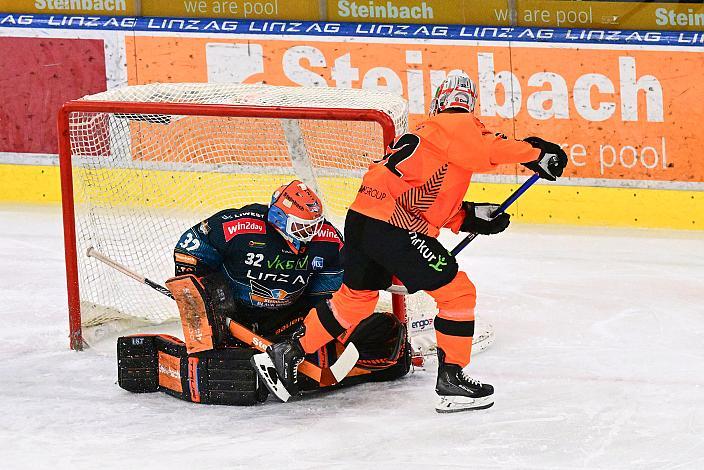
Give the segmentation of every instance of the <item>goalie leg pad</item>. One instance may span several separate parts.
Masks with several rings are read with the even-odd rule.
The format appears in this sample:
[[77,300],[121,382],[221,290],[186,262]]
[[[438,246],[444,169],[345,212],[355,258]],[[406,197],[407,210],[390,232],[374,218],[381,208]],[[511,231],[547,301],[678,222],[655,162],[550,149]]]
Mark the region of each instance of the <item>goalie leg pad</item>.
[[386,312],[376,312],[361,322],[351,334],[348,340],[355,343],[360,352],[360,358],[356,365],[372,371],[368,379],[375,382],[393,380],[403,377],[409,372],[411,363],[411,348],[408,342],[406,327],[394,314]]
[[247,348],[228,348],[191,354],[187,354],[185,344],[177,338],[165,335],[138,335],[118,338],[118,385],[124,389],[136,393],[160,391],[189,402],[226,405],[252,405],[266,400],[268,392],[250,365],[250,359],[257,351]]

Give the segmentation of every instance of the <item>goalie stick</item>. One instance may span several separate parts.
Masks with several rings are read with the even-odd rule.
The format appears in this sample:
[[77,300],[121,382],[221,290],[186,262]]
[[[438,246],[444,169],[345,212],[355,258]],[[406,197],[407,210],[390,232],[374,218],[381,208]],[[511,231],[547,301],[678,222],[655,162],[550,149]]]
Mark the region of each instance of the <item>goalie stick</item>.
[[[368,371],[354,367],[359,357],[359,352],[353,343],[348,343],[345,349],[338,357],[335,363],[329,367],[322,368],[308,361],[304,360],[299,367],[300,372],[324,386],[334,385],[338,383],[348,375],[359,375],[368,373]],[[135,272],[114,260],[106,256],[91,246],[86,250],[86,255],[96,259],[114,269],[139,282],[148,286],[169,298],[174,299],[173,294],[165,287]],[[264,352],[268,346],[272,344],[269,340],[255,334],[251,330],[228,317],[226,321],[229,330],[234,337],[260,351]]]

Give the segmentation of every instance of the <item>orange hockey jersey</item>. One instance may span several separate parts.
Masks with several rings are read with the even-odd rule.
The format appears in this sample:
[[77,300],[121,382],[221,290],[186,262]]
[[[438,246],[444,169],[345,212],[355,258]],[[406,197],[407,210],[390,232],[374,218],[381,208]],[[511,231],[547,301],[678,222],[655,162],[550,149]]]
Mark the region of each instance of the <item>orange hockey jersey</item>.
[[489,131],[472,113],[441,113],[419,124],[412,133],[403,135],[393,143],[384,159],[371,165],[364,177],[357,196],[350,209],[376,219],[384,221],[401,228],[437,237],[440,227],[447,227],[457,232],[464,218],[464,212],[459,209],[468,188],[473,172],[491,170],[500,164],[529,162],[537,159],[541,152],[526,142],[502,138]]

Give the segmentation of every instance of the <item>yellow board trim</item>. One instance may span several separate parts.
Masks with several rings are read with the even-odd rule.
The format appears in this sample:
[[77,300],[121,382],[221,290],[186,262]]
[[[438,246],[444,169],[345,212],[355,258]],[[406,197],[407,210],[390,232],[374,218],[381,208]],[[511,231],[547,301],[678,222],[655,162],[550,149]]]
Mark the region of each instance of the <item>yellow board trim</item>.
[[[547,183],[533,186],[507,211],[517,220],[529,223],[548,223],[587,226],[654,228],[704,230],[704,193],[699,191],[597,187],[585,186],[563,186]],[[473,183],[470,188],[468,199],[478,201],[504,201],[518,185]]]
[[[516,220],[528,223],[548,223],[587,226],[626,227],[704,230],[704,192],[700,191],[564,186],[546,183],[534,186],[519,199],[509,211]],[[58,203],[61,199],[59,169],[55,166],[40,166],[0,164],[0,203]],[[504,200],[518,185],[492,183],[472,183],[467,200],[498,202]],[[323,191],[329,191],[329,186],[344,187],[344,192],[352,197],[359,181],[348,178],[329,178],[320,182]],[[263,183],[270,180],[271,190],[284,176],[240,175],[250,180],[254,177]],[[179,180],[189,174],[176,172],[152,172],[161,180],[165,179]],[[164,205],[168,202],[150,198],[150,203],[159,206]],[[203,178],[204,186],[208,185],[208,178]]]
[[60,179],[58,166],[41,166],[0,164],[0,202],[9,203],[55,203],[61,201]]

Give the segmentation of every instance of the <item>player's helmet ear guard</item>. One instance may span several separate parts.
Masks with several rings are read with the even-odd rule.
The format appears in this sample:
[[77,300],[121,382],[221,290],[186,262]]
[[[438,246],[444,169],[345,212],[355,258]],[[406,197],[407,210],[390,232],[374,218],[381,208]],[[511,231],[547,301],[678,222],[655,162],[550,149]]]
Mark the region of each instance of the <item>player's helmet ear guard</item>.
[[317,195],[304,183],[299,180],[295,180],[280,187],[273,193],[267,216],[268,220],[298,251],[302,244],[311,241],[323,225],[324,220],[322,204]]
[[433,116],[448,109],[460,109],[472,113],[474,112],[477,96],[476,85],[466,74],[462,73],[450,75],[438,86],[430,105],[429,115]]

